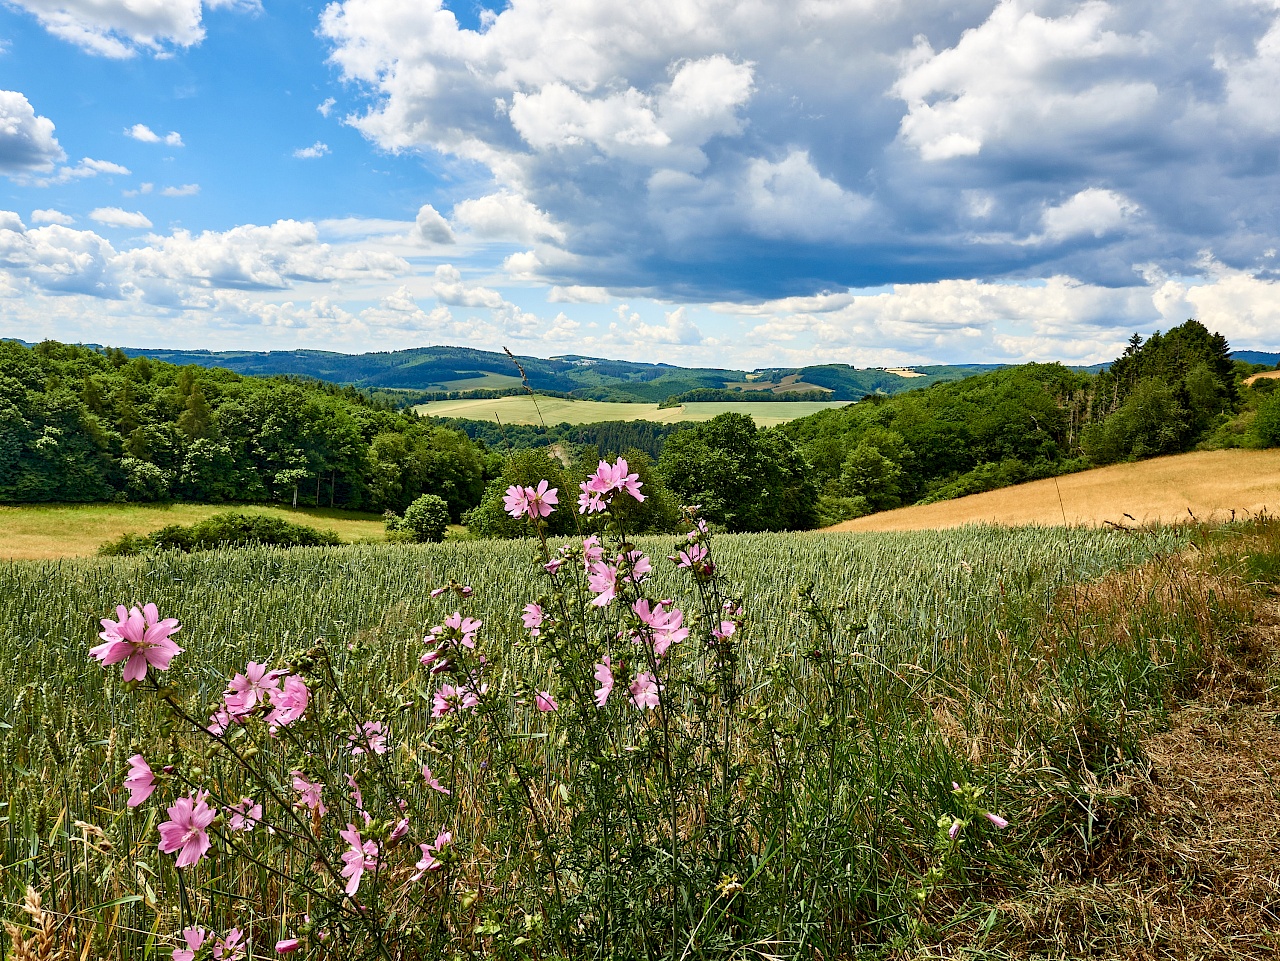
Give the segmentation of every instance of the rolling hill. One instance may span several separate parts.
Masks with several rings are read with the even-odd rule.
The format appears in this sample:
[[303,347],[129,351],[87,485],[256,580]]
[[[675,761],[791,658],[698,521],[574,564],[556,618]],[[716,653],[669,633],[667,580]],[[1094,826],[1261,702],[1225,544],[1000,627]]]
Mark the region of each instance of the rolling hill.
[[1238,449],[1187,453],[1132,463],[1123,463],[950,500],[880,512],[836,525],[830,531],[888,531],[942,529],[971,524],[1100,526],[1108,523],[1130,527],[1146,523],[1172,523],[1191,519],[1226,520],[1234,513],[1280,510],[1280,449],[1258,450]]

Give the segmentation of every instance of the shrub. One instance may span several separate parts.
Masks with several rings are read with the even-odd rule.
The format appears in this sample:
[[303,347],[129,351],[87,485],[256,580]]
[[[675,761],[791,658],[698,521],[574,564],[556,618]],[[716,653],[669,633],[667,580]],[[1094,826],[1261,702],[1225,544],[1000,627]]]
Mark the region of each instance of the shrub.
[[140,553],[150,550],[177,550],[188,553],[206,550],[255,546],[297,547],[302,546],[336,546],[342,542],[332,530],[320,530],[267,515],[247,515],[236,511],[214,515],[192,525],[169,525],[148,535],[125,534],[102,545],[97,552],[105,556],[120,556]]
[[1253,431],[1261,446],[1269,447],[1280,446],[1280,391],[1273,391],[1260,403],[1257,414],[1253,422]]
[[449,510],[447,502],[439,496],[432,494],[423,494],[407,507],[397,529],[410,533],[415,541],[438,543],[444,540],[449,520]]

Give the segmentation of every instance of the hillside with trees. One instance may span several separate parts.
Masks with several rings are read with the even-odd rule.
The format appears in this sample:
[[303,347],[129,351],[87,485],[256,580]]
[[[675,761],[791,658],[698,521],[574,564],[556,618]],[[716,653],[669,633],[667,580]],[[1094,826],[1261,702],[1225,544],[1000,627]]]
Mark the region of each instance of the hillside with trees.
[[465,435],[408,414],[372,404],[354,388],[279,378],[250,378],[224,369],[179,366],[110,349],[98,350],[49,342],[32,346],[0,341],[0,502],[119,501],[281,502],[377,511],[402,510],[425,492],[444,497],[455,519],[479,501],[486,479],[483,452]]

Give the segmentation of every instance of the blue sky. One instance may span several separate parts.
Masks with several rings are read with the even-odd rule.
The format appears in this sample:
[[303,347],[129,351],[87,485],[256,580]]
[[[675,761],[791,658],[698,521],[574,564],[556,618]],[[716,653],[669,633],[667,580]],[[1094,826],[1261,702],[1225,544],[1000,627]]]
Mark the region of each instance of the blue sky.
[[838,361],[864,366],[931,362],[1111,359],[1129,337],[1197,317],[1241,347],[1280,349],[1280,5],[1274,0],[1227,0],[1211,5],[1171,0],[758,0],[513,0],[509,3],[359,0],[320,4],[247,0],[11,0],[0,8],[0,335],[145,346],[370,350],[445,343],[544,355],[571,353],[743,368]]

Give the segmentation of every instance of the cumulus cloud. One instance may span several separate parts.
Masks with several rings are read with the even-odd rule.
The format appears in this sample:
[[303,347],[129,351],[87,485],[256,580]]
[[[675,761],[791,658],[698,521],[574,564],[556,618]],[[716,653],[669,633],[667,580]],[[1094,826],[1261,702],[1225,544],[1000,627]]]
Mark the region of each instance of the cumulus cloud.
[[[93,54],[118,59],[130,58],[142,49],[159,54],[173,47],[185,48],[200,43],[204,37],[201,0],[12,0],[13,5],[30,12],[52,34]],[[256,11],[261,9],[258,0],[204,0],[204,6]]]
[[179,133],[172,131],[162,137],[144,124],[138,123],[127,129],[124,134],[134,139],[146,143],[163,143],[169,146],[178,147],[185,146]]
[[1280,121],[1271,105],[1279,94],[1280,9],[1268,0],[1188,7],[1179,0],[923,0],[906,4],[805,0],[651,0],[508,4],[476,30],[464,29],[440,0],[342,0],[328,5],[320,23],[335,65],[368,99],[349,121],[382,149],[444,155],[487,167],[494,186],[454,209],[454,226],[482,238],[472,207],[495,197],[544,217],[557,231],[511,230],[512,240],[535,247],[543,278],[562,287],[644,288],[673,298],[772,297],[796,290],[965,277],[1073,276],[1109,285],[1137,283],[1131,265],[1154,260],[1185,274],[1206,247],[1237,268],[1280,242],[1280,213],[1255,199],[1280,190],[1280,170],[1261,160],[1280,150]]
[[412,234],[414,238],[424,243],[445,244],[453,244],[455,239],[451,228],[443,216],[430,204],[423,204],[417,214]]
[[54,224],[66,226],[75,222],[73,218],[55,209],[37,209],[32,211],[31,218],[32,222],[38,224]]
[[443,304],[475,308],[501,309],[510,306],[498,291],[478,285],[471,285],[464,282],[461,273],[452,264],[442,264],[435,268],[432,290],[436,298]]
[[0,90],[0,172],[10,175],[32,171],[48,170],[65,158],[65,153],[54,135],[55,124],[46,117],[38,116],[27,98],[21,92]]
[[336,100],[332,97],[328,97],[318,105],[316,109],[323,116],[328,118],[332,109],[336,104]]
[[104,207],[92,210],[89,215],[90,219],[107,226],[127,228],[149,228],[153,225],[146,216],[139,212],[130,212],[117,207]]
[[179,186],[170,186],[166,187],[161,190],[161,195],[167,197],[181,197],[194,196],[200,192],[200,186],[197,184],[186,184]]
[[317,141],[308,147],[295,149],[293,152],[294,157],[300,159],[316,159],[324,156],[330,152],[329,147],[323,142]]
[[453,222],[466,228],[475,236],[484,239],[520,243],[533,243],[540,240],[564,241],[566,237],[564,230],[552,221],[550,217],[523,198],[510,191],[506,191],[460,202],[453,209]]
[[114,176],[112,175],[127,176],[132,173],[128,168],[110,161],[104,161],[86,157],[73,166],[61,166],[51,176],[39,178],[32,181],[36,186],[45,187],[65,184],[77,180],[94,178],[100,175]]
[[580,303],[601,304],[606,303],[611,299],[608,291],[603,288],[575,285],[565,286],[553,285],[546,299],[551,303]]

